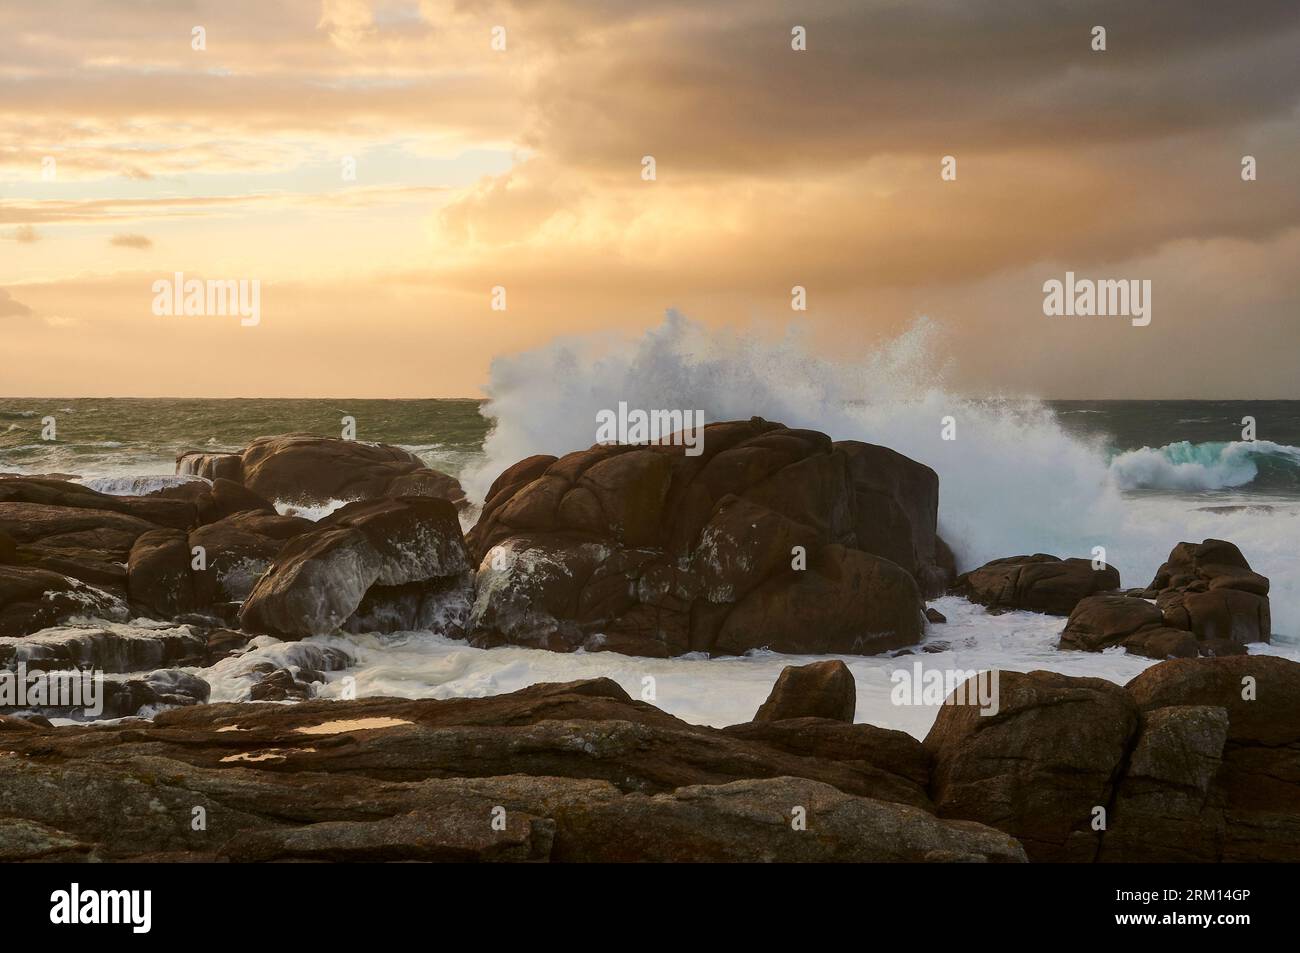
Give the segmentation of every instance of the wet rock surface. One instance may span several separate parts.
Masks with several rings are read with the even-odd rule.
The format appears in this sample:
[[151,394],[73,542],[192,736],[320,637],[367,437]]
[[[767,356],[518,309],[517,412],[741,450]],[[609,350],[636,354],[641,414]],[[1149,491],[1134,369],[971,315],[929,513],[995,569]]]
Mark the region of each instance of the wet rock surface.
[[[755,721],[721,730],[690,725],[628,695],[610,679],[538,685],[509,694],[471,699],[193,705],[166,710],[152,721],[50,728],[37,719],[0,718],[0,855],[12,859],[150,860],[883,861],[1300,860],[1300,665],[1279,658],[1176,659],[1153,667],[1126,686],[1050,673],[1000,673],[1001,703],[995,716],[964,705],[945,707],[924,745],[899,732],[816,717]],[[181,673],[159,672],[152,679],[155,694],[194,692]],[[1253,679],[1254,698],[1240,698],[1243,678]],[[190,825],[196,807],[204,809],[205,830]]]
[[177,457],[177,473],[197,475],[215,481],[228,480],[265,499],[309,504],[340,500],[358,500],[403,496],[426,496],[447,499],[459,507],[465,506],[465,494],[456,479],[425,466],[414,454],[394,446],[300,433],[258,438],[241,452],[215,454],[198,451],[186,452]]
[[1271,620],[1268,599],[1269,579],[1252,571],[1235,544],[1209,538],[1200,544],[1178,543],[1148,589],[1141,592],[1092,596],[1080,600],[1070,615],[1058,647],[1098,652],[1120,644],[1130,653],[1158,659],[1178,657],[1245,655],[1247,643],[1269,641]]
[[[646,704],[633,701],[612,681],[592,681],[534,687],[492,698],[412,701],[384,699],[282,706],[213,705],[172,710],[147,723],[49,729],[27,721],[0,718],[0,854],[12,859],[159,860],[194,859],[271,860],[788,860],[1022,861],[1023,853],[1013,838],[983,825],[937,819],[912,789],[895,794],[857,757],[841,760],[792,754],[772,745],[681,722]],[[207,829],[196,832],[190,822],[196,807],[203,807]]]
[[362,631],[433,628],[435,623],[446,633],[454,635],[467,614],[473,597],[471,568],[453,504],[430,496],[354,502],[338,510],[286,544],[250,592],[240,611],[240,624],[244,630],[291,638],[330,633],[341,627]]
[[1091,560],[1079,558],[1064,559],[1047,554],[999,558],[958,577],[951,588],[953,592],[991,609],[1022,609],[1054,615],[1069,615],[1081,600],[1094,594],[1119,589],[1120,577],[1118,570],[1111,566],[1095,570]]
[[784,652],[869,654],[918,642],[923,631],[921,591],[940,589],[947,577],[936,529],[937,478],[931,469],[887,450],[754,418],[705,426],[701,454],[691,457],[683,445],[600,445],[559,458],[534,457],[521,461],[498,478],[467,541],[479,569],[470,638],[475,645],[519,644],[561,651],[601,650],[665,658],[694,651],[731,655],[762,647]]
[[1300,861],[1300,664],[1275,656],[1173,659],[1151,667],[1122,689],[1108,682],[1044,672],[1001,673],[1001,711],[989,718],[969,706],[945,707],[924,743],[933,759],[930,792],[940,816],[976,820],[1017,836],[1032,861]]

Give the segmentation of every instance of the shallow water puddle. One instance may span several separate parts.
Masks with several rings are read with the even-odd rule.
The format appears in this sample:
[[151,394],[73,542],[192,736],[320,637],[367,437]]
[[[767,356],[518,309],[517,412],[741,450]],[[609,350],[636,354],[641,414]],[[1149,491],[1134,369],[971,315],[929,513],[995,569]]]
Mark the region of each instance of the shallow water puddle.
[[221,763],[240,762],[248,762],[253,763],[271,760],[287,760],[287,755],[294,753],[314,753],[316,748],[301,748],[299,749],[287,749],[287,753],[282,753],[282,749],[270,749],[256,753],[250,752],[242,752],[221,758]]
[[294,730],[298,733],[313,735],[322,734],[332,734],[353,731],[392,727],[413,724],[409,721],[390,717],[374,717],[368,718],[330,721],[316,725],[299,727]]

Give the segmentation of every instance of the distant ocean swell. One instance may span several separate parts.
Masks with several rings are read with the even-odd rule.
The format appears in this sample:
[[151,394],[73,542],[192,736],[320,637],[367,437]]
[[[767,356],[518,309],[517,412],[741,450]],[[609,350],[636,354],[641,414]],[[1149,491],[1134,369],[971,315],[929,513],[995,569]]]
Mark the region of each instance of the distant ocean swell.
[[1111,461],[1110,468],[1121,490],[1156,489],[1191,491],[1234,489],[1271,490],[1286,492],[1300,490],[1300,448],[1266,441],[1249,441],[1196,443],[1182,441],[1155,448],[1145,447],[1119,454]]

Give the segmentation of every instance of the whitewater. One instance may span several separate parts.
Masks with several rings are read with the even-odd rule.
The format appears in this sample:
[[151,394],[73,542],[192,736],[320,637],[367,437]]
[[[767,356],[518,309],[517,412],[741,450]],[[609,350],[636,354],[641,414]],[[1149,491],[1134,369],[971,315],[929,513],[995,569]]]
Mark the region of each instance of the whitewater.
[[[1249,650],[1300,659],[1300,448],[1283,440],[1173,440],[1127,447],[1075,425],[1110,411],[1086,407],[1067,410],[1027,398],[966,398],[944,386],[952,366],[943,358],[943,327],[924,318],[856,362],[814,357],[797,327],[778,336],[706,327],[670,311],[663,323],[639,336],[597,334],[558,340],[536,350],[498,357],[491,366],[480,428],[456,417],[424,425],[421,437],[391,438],[372,427],[370,439],[401,444],[435,467],[457,474],[472,499],[479,500],[503,468],[532,453],[560,454],[592,445],[597,414],[620,406],[698,409],[709,422],[754,416],[887,446],[932,467],[940,476],[939,530],[965,570],[997,557],[1039,552],[1088,557],[1100,546],[1128,588],[1147,585],[1176,542],[1214,537],[1232,540],[1271,584],[1274,643]],[[719,726],[750,719],[784,666],[812,660],[759,651],[740,658],[641,659],[606,653],[561,654],[513,647],[480,650],[432,631],[383,635],[327,636],[308,641],[345,651],[353,665],[328,675],[320,697],[395,695],[409,697],[478,696],[510,691],[533,683],[605,676],[686,721]],[[923,736],[935,717],[935,707],[892,705],[890,674],[900,668],[1049,670],[1125,682],[1155,662],[1112,650],[1096,654],[1055,650],[1064,619],[1021,612],[994,615],[955,596],[932,602],[946,617],[911,655],[843,658],[858,679],[857,719]],[[253,435],[297,430],[263,407],[236,433],[190,415],[188,433],[143,449],[141,441],[95,439],[60,457],[21,436],[33,425],[31,402],[0,402],[0,472],[71,472],[104,493],[145,493],[173,482],[171,455],[183,446],[235,450]],[[301,649],[262,637],[242,658],[191,671],[211,682],[213,702],[245,700],[252,683],[243,672],[260,658],[289,663]],[[1220,434],[1222,415],[1170,422]],[[320,401],[319,417],[355,412],[356,402]],[[342,502],[280,510],[319,519]]]

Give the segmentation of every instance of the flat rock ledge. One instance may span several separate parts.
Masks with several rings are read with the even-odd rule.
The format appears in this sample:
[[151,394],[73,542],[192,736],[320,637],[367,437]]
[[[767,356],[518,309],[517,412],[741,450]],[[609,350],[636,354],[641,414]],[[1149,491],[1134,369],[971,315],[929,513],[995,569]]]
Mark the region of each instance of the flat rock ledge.
[[971,862],[1300,860],[1300,664],[1273,657],[1175,659],[1155,666],[1126,686],[1045,672],[1001,674],[999,712],[989,717],[970,706],[945,706],[924,744],[901,732],[814,715],[755,721],[720,729],[692,725],[637,700],[608,678],[538,686],[487,698],[199,705],[165,711],[154,720],[55,728],[36,722],[0,717],[0,859],[112,861],[786,861]]
[[[169,710],[152,722],[55,728],[0,718],[0,860],[166,861],[407,860],[452,861],[1025,861],[1024,850],[1011,836],[980,823],[938,818],[926,797],[924,760],[919,743],[897,732],[817,718],[762,724],[758,737],[689,725],[628,695],[612,680],[540,685],[483,699],[318,701],[291,706],[224,704]],[[770,743],[763,734],[783,725],[794,727]]]

